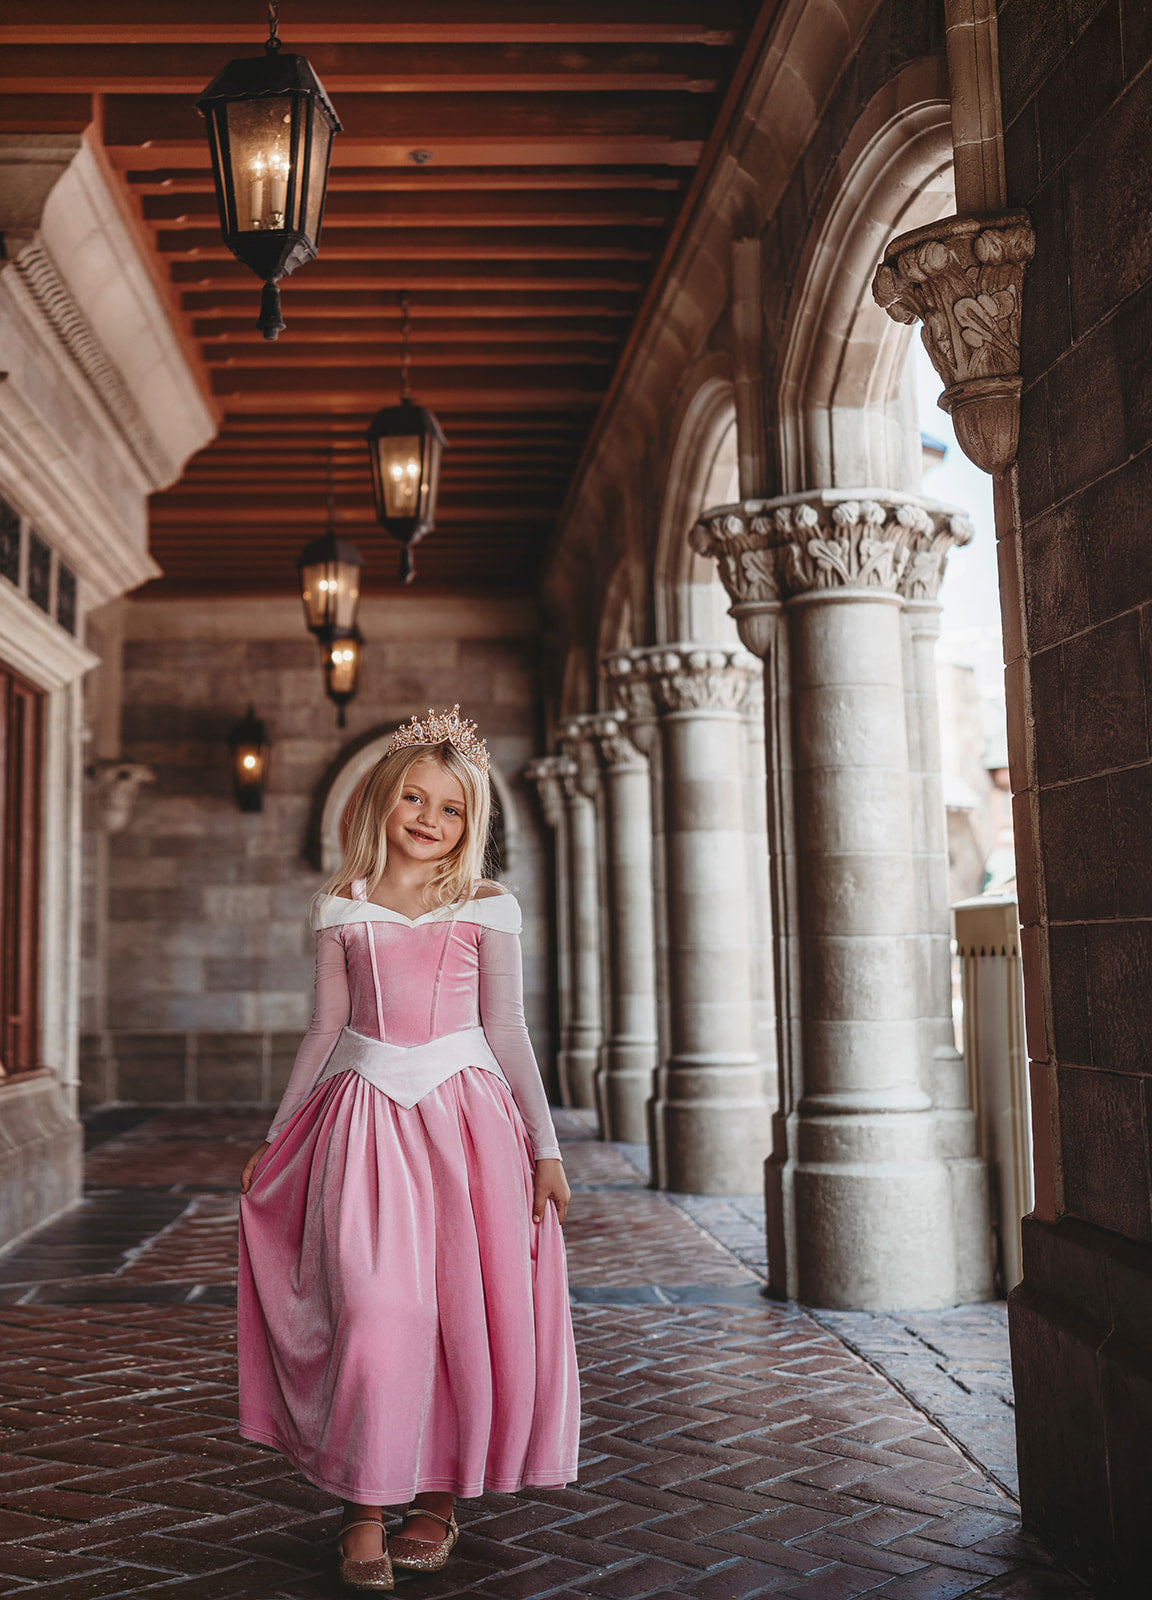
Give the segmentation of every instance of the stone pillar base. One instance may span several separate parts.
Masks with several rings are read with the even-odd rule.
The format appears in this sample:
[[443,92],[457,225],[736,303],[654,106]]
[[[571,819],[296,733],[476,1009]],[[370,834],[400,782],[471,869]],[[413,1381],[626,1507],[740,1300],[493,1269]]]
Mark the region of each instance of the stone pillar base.
[[[746,1063],[728,1059],[710,1062],[697,1057],[674,1057],[656,1075],[657,1092],[652,1108],[660,1187],[676,1192],[719,1196],[756,1193],[762,1185],[765,1148],[770,1148],[772,1109],[763,1092],[764,1065],[750,1057]],[[718,1079],[714,1089],[707,1081],[711,1073]]]
[[1152,1520],[1149,1516],[1149,1441],[1152,1437],[1152,1248],[1074,1219],[1048,1224],[1030,1216],[1022,1225],[1024,1279],[1009,1297],[1022,1516],[1025,1528],[1036,1535],[1098,1594],[1145,1595],[1152,1563]]
[[625,1037],[616,1037],[602,1047],[596,1074],[596,1103],[604,1138],[632,1143],[645,1143],[648,1139],[647,1105],[652,1093],[656,1051],[653,1039],[630,1041]]
[[574,1046],[562,1048],[557,1054],[557,1075],[562,1105],[576,1109],[595,1109],[597,1105],[595,1084],[598,1065],[599,1047],[595,1044],[588,1046]]
[[46,1070],[0,1082],[0,1245],[5,1245],[56,1214],[79,1197],[82,1187],[83,1132],[81,1125],[68,1109],[56,1074]]
[[877,1311],[932,1309],[990,1298],[993,1291],[989,1269],[987,1173],[982,1160],[948,1152],[955,1133],[950,1118],[933,1109],[791,1115],[784,1136],[788,1159],[770,1159],[765,1169],[769,1241],[782,1241],[792,1232],[796,1240],[794,1280],[773,1270],[773,1293],[820,1307]]

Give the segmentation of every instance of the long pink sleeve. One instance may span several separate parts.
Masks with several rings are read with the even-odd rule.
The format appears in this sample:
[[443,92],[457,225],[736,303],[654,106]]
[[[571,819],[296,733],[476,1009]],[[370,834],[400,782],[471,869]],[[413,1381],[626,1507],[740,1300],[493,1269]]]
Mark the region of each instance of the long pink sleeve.
[[561,1157],[544,1089],[525,1022],[523,1007],[523,979],[521,947],[517,934],[484,927],[479,940],[479,1007],[484,1033],[506,1079],[530,1137],[536,1160]]
[[350,1019],[351,1005],[345,951],[339,928],[323,930],[317,937],[314,1011],[309,1028],[299,1048],[288,1084],[267,1137],[269,1142],[273,1141],[314,1087],[344,1027]]

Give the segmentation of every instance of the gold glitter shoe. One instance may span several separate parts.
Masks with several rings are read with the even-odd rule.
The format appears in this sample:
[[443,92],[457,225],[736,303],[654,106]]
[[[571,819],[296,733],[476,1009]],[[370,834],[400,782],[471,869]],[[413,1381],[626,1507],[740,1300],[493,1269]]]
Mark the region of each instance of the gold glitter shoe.
[[398,1534],[389,1541],[389,1550],[396,1568],[433,1573],[443,1568],[460,1534],[454,1515],[447,1519],[419,1506],[409,1506],[405,1518],[424,1517],[443,1524],[447,1536],[439,1542],[417,1539]]
[[395,1587],[391,1555],[386,1541],[383,1553],[380,1557],[364,1560],[352,1560],[345,1556],[342,1541],[345,1534],[353,1528],[364,1525],[383,1527],[382,1519],[369,1517],[356,1519],[344,1525],[338,1533],[336,1541],[339,1557],[338,1578],[346,1587],[360,1591],[391,1591]]

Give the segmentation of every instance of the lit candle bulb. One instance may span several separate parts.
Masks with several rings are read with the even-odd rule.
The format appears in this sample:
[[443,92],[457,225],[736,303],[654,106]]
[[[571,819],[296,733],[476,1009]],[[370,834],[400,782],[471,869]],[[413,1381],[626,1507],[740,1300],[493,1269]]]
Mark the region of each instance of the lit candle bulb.
[[250,205],[251,215],[251,225],[254,230],[260,229],[263,223],[265,176],[268,167],[265,158],[262,153],[256,156],[252,166],[251,197]]
[[271,174],[270,193],[271,227],[279,229],[284,227],[289,163],[287,157],[277,151],[270,159],[270,170]]

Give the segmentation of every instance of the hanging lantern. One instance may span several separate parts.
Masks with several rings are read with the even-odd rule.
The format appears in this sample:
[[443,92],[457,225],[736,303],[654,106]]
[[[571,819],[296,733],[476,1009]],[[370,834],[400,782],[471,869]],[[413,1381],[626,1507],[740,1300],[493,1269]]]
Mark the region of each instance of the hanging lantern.
[[336,537],[333,527],[333,454],[329,449],[327,492],[327,530],[324,536],[308,544],[297,559],[306,626],[324,644],[338,633],[348,634],[355,630],[363,559],[355,546]]
[[283,328],[278,281],[317,255],[328,174],[332,136],[342,128],[319,80],[304,57],[280,53],[277,0],[269,4],[270,35],[263,56],[230,61],[204,91],[196,106],[206,121],[222,232],[228,248],[265,283],[258,326],[267,340],[274,340]]
[[343,729],[346,725],[345,707],[354,698],[357,689],[363,643],[359,630],[354,628],[325,642],[321,645],[327,695],[338,708],[337,726]]
[[370,455],[377,522],[403,545],[399,574],[406,584],[416,576],[411,549],[434,525],[442,455],[446,439],[433,413],[415,403],[409,391],[409,301],[406,293],[401,296],[402,316],[401,394],[399,404],[379,410],[371,420],[366,435]]
[[235,724],[228,735],[235,799],[240,810],[246,812],[258,812],[262,810],[264,788],[270,751],[270,741],[264,723],[255,716],[253,707],[249,705],[246,716]]

